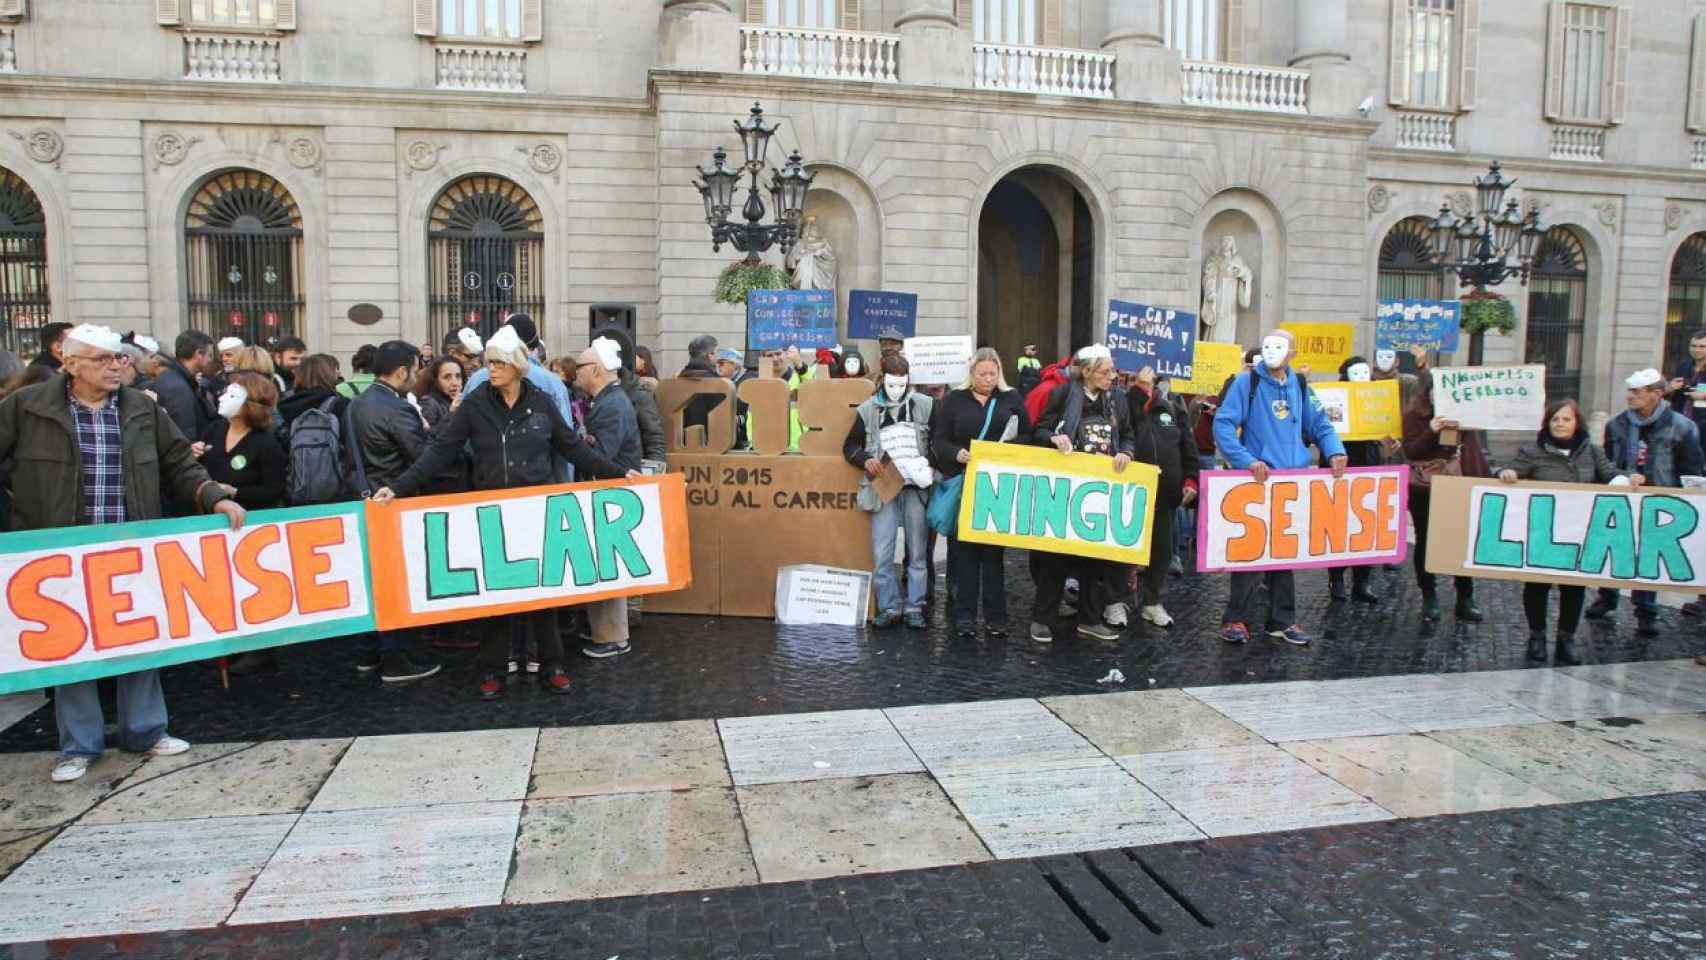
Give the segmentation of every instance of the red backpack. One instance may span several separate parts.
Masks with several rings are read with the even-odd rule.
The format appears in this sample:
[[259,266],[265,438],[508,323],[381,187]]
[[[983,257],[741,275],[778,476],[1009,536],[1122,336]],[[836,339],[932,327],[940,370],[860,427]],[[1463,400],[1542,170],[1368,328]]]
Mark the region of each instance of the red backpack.
[[1029,392],[1025,398],[1025,406],[1031,422],[1036,424],[1046,408],[1050,395],[1055,388],[1069,381],[1069,371],[1073,361],[1070,357],[1043,368],[1040,383]]

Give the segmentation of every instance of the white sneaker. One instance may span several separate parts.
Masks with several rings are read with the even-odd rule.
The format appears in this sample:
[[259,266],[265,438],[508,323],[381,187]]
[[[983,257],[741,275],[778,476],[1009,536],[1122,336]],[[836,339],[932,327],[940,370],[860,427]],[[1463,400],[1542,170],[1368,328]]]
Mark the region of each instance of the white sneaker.
[[1175,622],[1161,604],[1143,606],[1141,613],[1142,618],[1149,623],[1162,627],[1169,627]]
[[52,770],[51,775],[52,782],[59,783],[66,783],[78,780],[84,776],[91,762],[91,758],[84,756],[63,756]]
[[1127,609],[1123,603],[1116,602],[1107,606],[1104,611],[1103,619],[1105,623],[1111,626],[1123,627],[1129,624]]
[[170,736],[163,736],[147,751],[150,756],[161,757],[175,756],[184,753],[189,750],[191,745],[185,740]]

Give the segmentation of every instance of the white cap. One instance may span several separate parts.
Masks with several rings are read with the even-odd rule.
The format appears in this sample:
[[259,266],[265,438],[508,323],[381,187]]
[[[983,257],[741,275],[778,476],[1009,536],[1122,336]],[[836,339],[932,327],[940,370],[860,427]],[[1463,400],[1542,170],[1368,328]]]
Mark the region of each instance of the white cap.
[[495,360],[512,365],[524,371],[529,368],[529,356],[527,348],[512,327],[505,325],[493,334],[485,343],[485,355],[488,361]]
[[613,338],[601,337],[592,341],[591,348],[607,371],[615,371],[621,367],[621,347]]
[[218,341],[217,346],[217,351],[223,353],[227,351],[239,349],[245,346],[245,342],[241,338],[235,337],[225,337]]
[[483,351],[484,345],[477,331],[470,327],[463,327],[458,331],[457,336],[458,341],[469,353],[477,355]]
[[160,349],[159,343],[151,337],[138,334],[133,337],[133,344],[148,353],[155,354],[159,353]]
[[1664,382],[1662,376],[1658,370],[1651,368],[1647,368],[1638,371],[1628,377],[1625,382],[1627,387],[1631,389],[1637,389],[1655,386]]
[[72,328],[66,335],[67,338],[92,347],[112,353],[117,353],[123,348],[122,340],[119,334],[109,328],[85,323]]
[[1092,362],[1104,359],[1111,359],[1111,352],[1105,345],[1093,344],[1080,349],[1076,355],[1076,359],[1081,362]]

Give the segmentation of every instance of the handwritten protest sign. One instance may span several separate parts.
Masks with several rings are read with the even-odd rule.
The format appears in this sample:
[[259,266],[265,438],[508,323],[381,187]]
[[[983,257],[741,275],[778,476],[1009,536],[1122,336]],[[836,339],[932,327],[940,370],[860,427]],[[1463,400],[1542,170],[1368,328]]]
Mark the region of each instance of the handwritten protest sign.
[[1195,347],[1191,377],[1187,379],[1173,378],[1171,388],[1174,393],[1181,394],[1216,396],[1227,378],[1241,372],[1244,349],[1241,345],[1201,341]]
[[922,385],[947,384],[957,386],[965,381],[973,348],[972,338],[968,336],[930,336],[909,338],[904,342],[903,353],[908,361],[912,383]]
[[1135,462],[1116,473],[1111,458],[1084,454],[1063,454],[1053,450],[1019,445],[974,441],[963,485],[958,531],[959,539],[1143,565],[1149,560],[1159,470],[1154,466]]
[[850,339],[892,339],[903,340],[915,336],[918,304],[918,294],[881,291],[853,290],[849,295],[847,334]]
[[1425,300],[1381,299],[1377,306],[1375,348],[1404,352],[1414,345],[1441,352],[1455,352],[1459,346],[1461,303],[1455,300]]
[[1309,388],[1320,403],[1341,441],[1375,440],[1402,437],[1402,426],[1399,385],[1395,379],[1371,382],[1344,382],[1310,383]]
[[795,564],[778,569],[776,584],[776,621],[782,624],[860,626],[867,620],[872,576],[868,571],[843,569],[813,564]]
[[1195,314],[1168,308],[1160,308],[1117,300],[1110,300],[1106,333],[1106,341],[1116,370],[1133,373],[1152,366],[1157,376],[1193,378],[1192,362],[1196,343],[1197,318]]
[[1434,572],[1488,578],[1655,590],[1706,592],[1706,492],[1537,482],[1508,485],[1487,479],[1439,476],[1432,480],[1427,569]]
[[1199,571],[1288,569],[1400,563],[1406,551],[1403,520],[1407,504],[1408,466],[1352,468],[1336,480],[1329,470],[1272,470],[1266,483],[1256,483],[1247,471],[1204,471],[1199,478],[1198,567]]
[[832,290],[753,290],[748,292],[747,309],[747,332],[748,348],[754,350],[783,349],[793,346],[803,349],[834,346],[837,342],[835,297]]
[[1312,379],[1336,376],[1340,365],[1354,353],[1355,329],[1352,324],[1342,323],[1286,322],[1279,326],[1295,335],[1297,353],[1291,362],[1294,368],[1307,367]]
[[1545,368],[1542,364],[1504,367],[1432,368],[1434,416],[1457,421],[1465,429],[1534,431],[1539,429],[1545,406]]

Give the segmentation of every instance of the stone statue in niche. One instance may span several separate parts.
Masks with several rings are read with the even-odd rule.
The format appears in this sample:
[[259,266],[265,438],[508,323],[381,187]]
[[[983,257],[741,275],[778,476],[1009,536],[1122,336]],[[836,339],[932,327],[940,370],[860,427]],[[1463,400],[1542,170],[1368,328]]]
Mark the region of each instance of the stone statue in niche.
[[785,266],[792,276],[795,288],[837,290],[836,259],[831,243],[822,234],[815,217],[807,217],[801,236],[785,260]]
[[1220,239],[1218,252],[1205,259],[1202,274],[1201,338],[1216,342],[1236,342],[1238,334],[1238,309],[1249,309],[1254,275],[1244,260],[1237,254],[1235,237],[1224,234]]

